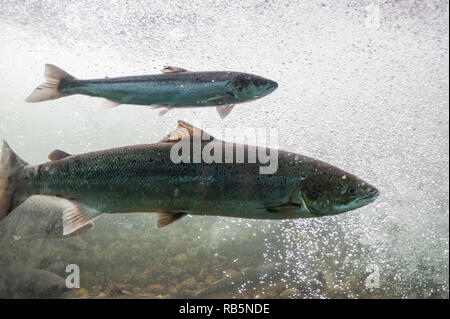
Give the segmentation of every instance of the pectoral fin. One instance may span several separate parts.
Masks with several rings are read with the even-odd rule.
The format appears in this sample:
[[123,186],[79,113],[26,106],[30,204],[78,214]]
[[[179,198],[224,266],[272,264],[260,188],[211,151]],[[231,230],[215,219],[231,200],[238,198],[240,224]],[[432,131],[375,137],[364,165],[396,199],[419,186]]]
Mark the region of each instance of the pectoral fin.
[[160,212],[158,216],[157,225],[158,229],[159,228],[166,226],[183,217],[187,214],[185,213],[178,213],[164,212]]
[[[231,98],[235,96],[231,94],[226,93],[228,94],[212,97],[207,99],[208,101],[212,101],[225,98]],[[225,104],[224,106],[226,106]]]
[[185,69],[180,67],[166,66],[161,70],[163,74],[164,73],[174,73],[185,72],[189,72]]
[[65,152],[60,150],[54,150],[48,155],[48,159],[52,161],[58,160],[71,156],[71,154]]
[[65,236],[70,234],[88,224],[91,223],[101,215],[102,213],[97,210],[79,202],[71,200],[65,200],[64,202],[65,208],[63,212],[63,235]]
[[284,214],[294,213],[296,211],[301,207],[301,204],[290,202],[284,204],[273,206],[269,206],[263,207],[260,209],[264,209],[270,212]]
[[223,119],[231,112],[234,106],[234,104],[228,104],[230,105],[225,105],[217,106],[216,109],[219,114],[220,118]]

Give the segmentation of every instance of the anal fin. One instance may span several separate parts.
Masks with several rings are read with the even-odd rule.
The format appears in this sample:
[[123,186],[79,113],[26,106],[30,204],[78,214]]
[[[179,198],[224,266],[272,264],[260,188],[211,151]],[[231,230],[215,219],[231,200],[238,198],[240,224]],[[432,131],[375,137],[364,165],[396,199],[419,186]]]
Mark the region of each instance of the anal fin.
[[66,207],[63,212],[63,235],[65,236],[70,234],[90,223],[91,223],[101,215],[102,213],[97,210],[79,202],[71,200],[65,200],[64,203]]
[[163,109],[159,111],[159,116],[163,116],[164,115],[168,112],[174,108],[166,105],[162,105],[156,104],[151,107],[154,109]]
[[104,106],[107,108],[113,108],[118,106],[122,104],[118,102],[117,102],[107,99],[105,99]]
[[165,212],[161,212],[158,214],[157,227],[160,228],[166,226],[183,217],[187,214],[185,213],[179,213]]

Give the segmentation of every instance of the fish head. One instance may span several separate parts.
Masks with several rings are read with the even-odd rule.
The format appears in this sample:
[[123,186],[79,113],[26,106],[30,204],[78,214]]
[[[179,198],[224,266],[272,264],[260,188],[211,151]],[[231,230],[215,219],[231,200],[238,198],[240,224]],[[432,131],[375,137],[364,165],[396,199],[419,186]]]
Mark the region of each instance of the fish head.
[[231,83],[233,90],[234,95],[239,99],[246,100],[258,99],[269,94],[274,91],[278,87],[278,83],[260,76],[248,74],[238,74]]
[[359,208],[372,202],[378,197],[379,192],[375,187],[353,175],[334,167],[325,167],[316,171],[311,175],[306,177],[301,183],[301,194],[308,211],[313,215],[318,216],[335,215]]

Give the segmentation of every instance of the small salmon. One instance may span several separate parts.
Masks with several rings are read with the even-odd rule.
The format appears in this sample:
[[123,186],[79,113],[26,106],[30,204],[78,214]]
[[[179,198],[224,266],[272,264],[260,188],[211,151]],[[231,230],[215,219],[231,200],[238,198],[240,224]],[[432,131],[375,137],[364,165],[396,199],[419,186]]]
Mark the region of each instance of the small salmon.
[[216,106],[221,118],[225,118],[231,111],[235,103],[241,103],[257,99],[267,95],[275,90],[279,86],[276,82],[256,75],[238,72],[215,71],[207,72],[191,72],[178,67],[167,67],[162,70],[164,74],[83,80],[79,80],[56,66],[48,64],[45,67],[45,74],[46,82],[37,87],[25,101],[30,102],[39,102],[58,98],[70,95],[77,94],[106,98],[112,107],[122,104],[151,105],[155,108],[164,108],[160,115],[164,114],[172,108],[189,107],[207,107]]

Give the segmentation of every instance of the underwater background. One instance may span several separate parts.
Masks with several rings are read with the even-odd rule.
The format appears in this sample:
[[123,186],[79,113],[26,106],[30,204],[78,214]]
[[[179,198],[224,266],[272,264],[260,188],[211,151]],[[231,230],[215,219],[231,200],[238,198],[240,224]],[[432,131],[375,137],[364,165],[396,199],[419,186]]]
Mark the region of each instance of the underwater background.
[[[79,265],[81,285],[76,297],[96,297],[107,278],[126,292],[160,298],[188,297],[214,298],[449,298],[449,118],[448,1],[210,1],[55,1],[7,0],[0,3],[0,134],[23,159],[32,164],[45,162],[50,151],[59,149],[75,154],[121,146],[156,142],[176,127],[177,119],[217,128],[213,135],[220,139],[224,128],[255,128],[278,129],[278,147],[325,161],[357,175],[377,187],[381,194],[373,204],[341,215],[320,218],[277,221],[189,216],[161,229],[156,228],[156,214],[105,214],[95,221],[93,229],[77,237],[59,239],[13,238],[18,228],[37,223],[31,213],[0,222],[0,273],[5,277],[11,269],[41,269],[65,278],[67,264]],[[280,87],[266,98],[237,106],[223,122],[212,108],[174,110],[162,117],[149,107],[127,105],[105,110],[102,100],[78,95],[38,104],[23,102],[29,93],[42,81],[45,63],[52,63],[81,79],[158,73],[166,64],[193,70],[228,70],[254,73],[277,81]],[[0,297],[48,297],[24,284],[15,286],[0,275]]]

